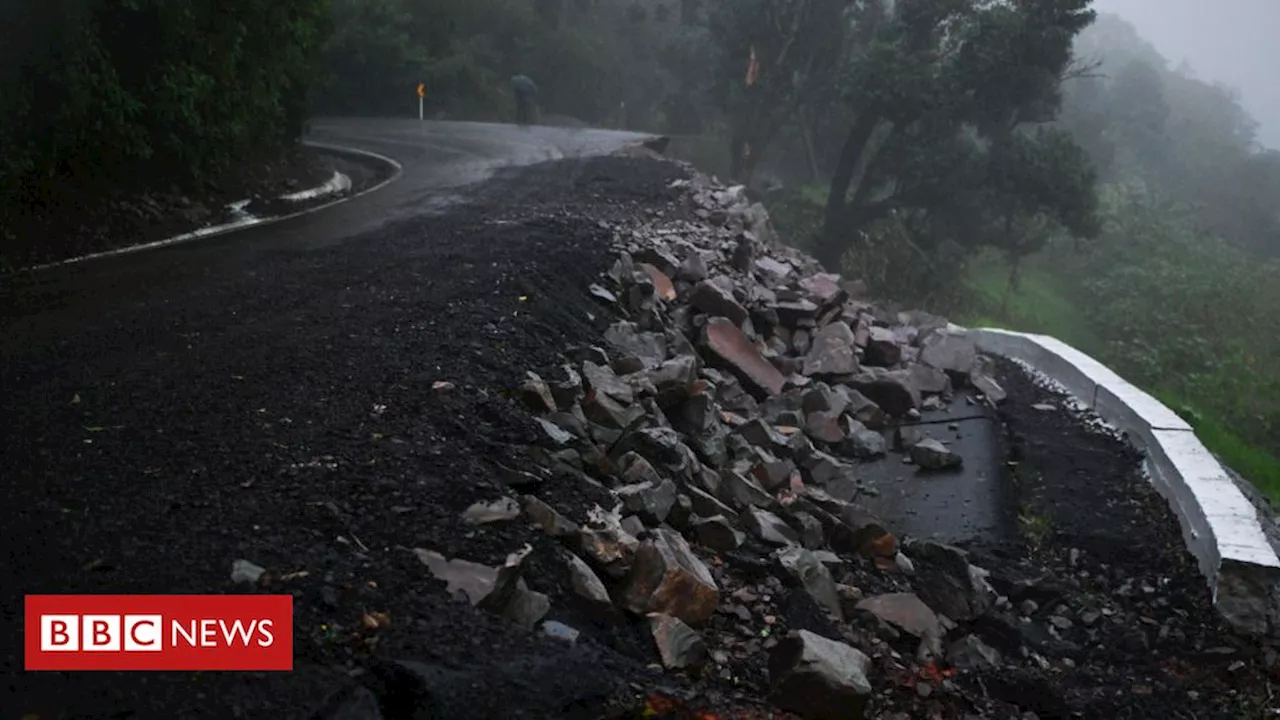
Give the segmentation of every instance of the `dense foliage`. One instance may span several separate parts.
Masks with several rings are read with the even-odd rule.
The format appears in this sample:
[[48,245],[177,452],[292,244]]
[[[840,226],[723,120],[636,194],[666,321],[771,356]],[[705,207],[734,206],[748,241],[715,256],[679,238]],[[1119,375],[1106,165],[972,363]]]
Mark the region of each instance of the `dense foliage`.
[[428,114],[471,119],[498,119],[510,116],[507,82],[515,74],[529,75],[540,85],[539,102],[549,111],[601,126],[674,127],[685,132],[700,132],[708,75],[695,69],[710,62],[699,13],[675,11],[669,3],[601,0],[332,0],[336,33],[324,53],[325,83],[317,99],[319,111],[336,114],[413,116],[417,112],[416,83],[426,83]]
[[159,0],[2,0],[0,18],[6,37],[0,61],[0,213],[12,213],[29,203],[65,203],[68,196],[166,183],[192,185],[212,180],[235,165],[288,147],[300,135],[308,110],[308,95],[315,77],[315,60],[328,31],[326,0],[192,0],[184,3]]

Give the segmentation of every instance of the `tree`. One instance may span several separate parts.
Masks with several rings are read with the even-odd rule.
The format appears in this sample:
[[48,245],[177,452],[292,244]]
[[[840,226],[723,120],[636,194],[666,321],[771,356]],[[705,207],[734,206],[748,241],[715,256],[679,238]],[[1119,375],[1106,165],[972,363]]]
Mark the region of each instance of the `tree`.
[[[1060,81],[1071,70],[1071,39],[1094,19],[1087,0],[1016,0],[1002,4],[975,0],[898,0],[889,11],[865,13],[863,18],[873,24],[869,41],[852,56],[846,75],[846,101],[857,118],[850,126],[829,189],[823,233],[817,248],[818,259],[834,270],[853,235],[869,224],[908,211],[928,211],[948,194],[970,192],[974,181],[996,183],[1009,208],[1035,207],[1056,219],[1069,208],[1085,204],[1079,196],[1066,197],[1047,204],[1040,197],[1012,203],[1000,183],[1002,162],[986,163],[993,170],[974,178],[962,166],[1001,148],[1017,157],[1023,147],[1015,136],[1021,126],[1052,121],[1061,102]],[[980,203],[952,201],[946,209],[953,214],[964,208],[977,213]],[[1082,191],[1077,183],[1058,188]],[[980,218],[968,224],[981,226]]]
[[717,94],[730,123],[731,176],[743,182],[749,182],[761,157],[784,124],[830,97],[833,75],[831,68],[839,64],[846,42],[850,8],[855,4],[848,0],[744,0],[719,4],[712,16],[711,31],[722,54],[717,80]]

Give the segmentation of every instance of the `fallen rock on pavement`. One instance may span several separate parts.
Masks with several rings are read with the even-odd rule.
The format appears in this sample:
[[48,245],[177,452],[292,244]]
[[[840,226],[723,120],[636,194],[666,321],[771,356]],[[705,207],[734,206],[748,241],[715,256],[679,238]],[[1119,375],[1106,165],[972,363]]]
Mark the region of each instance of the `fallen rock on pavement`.
[[848,645],[825,638],[808,631],[800,630],[788,634],[772,651],[769,662],[769,675],[772,686],[772,698],[777,706],[813,720],[860,720],[867,701],[873,690],[867,675],[872,661],[867,655]]
[[963,463],[963,458],[939,441],[931,438],[927,438],[910,445],[909,456],[914,463],[922,469],[935,471],[956,468],[960,467]]

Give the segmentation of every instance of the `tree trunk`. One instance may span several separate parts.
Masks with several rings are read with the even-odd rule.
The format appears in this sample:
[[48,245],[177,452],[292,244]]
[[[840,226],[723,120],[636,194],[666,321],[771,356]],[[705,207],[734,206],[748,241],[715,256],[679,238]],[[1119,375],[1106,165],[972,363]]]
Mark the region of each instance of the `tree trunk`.
[[811,124],[802,111],[798,116],[801,134],[805,148],[811,178],[811,182],[815,183],[819,181],[821,176],[813,140],[813,129]]
[[867,145],[878,123],[878,117],[864,114],[858,117],[850,131],[842,150],[829,187],[822,234],[817,245],[816,258],[829,272],[839,272],[840,258],[845,248],[847,237],[843,234],[850,229],[845,227],[847,218],[846,203],[848,192]]

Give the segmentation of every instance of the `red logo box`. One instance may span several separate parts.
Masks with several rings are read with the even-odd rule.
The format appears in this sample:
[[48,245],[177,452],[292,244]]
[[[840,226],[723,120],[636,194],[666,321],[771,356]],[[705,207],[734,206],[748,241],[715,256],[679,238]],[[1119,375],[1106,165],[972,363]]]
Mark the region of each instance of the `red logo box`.
[[293,597],[289,595],[26,595],[25,600],[25,668],[29,671],[156,671],[291,671],[293,667]]

